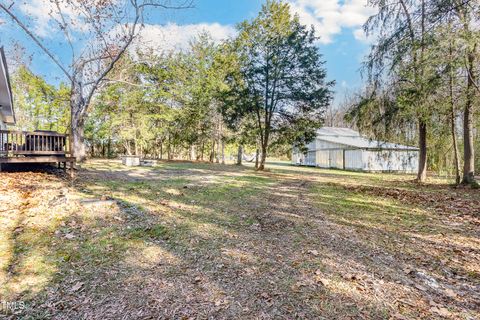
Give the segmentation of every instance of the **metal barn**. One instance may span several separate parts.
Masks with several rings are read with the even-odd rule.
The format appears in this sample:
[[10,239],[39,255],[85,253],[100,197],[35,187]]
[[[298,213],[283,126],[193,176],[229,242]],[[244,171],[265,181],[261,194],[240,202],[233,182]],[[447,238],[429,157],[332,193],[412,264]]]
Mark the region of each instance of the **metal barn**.
[[419,149],[414,147],[372,140],[362,137],[359,132],[346,128],[325,127],[318,130],[316,139],[307,146],[308,150],[306,153],[302,153],[296,148],[293,149],[292,156],[292,163],[297,165],[314,166],[322,168],[332,168],[345,170],[349,170],[373,172],[399,172],[412,173],[417,171],[418,165]]

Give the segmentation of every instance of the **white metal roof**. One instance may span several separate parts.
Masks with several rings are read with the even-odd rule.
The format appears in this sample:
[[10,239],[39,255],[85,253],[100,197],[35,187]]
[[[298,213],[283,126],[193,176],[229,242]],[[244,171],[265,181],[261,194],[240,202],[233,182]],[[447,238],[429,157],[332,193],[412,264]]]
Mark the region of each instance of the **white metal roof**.
[[334,136],[353,137],[359,137],[360,133],[354,130],[348,128],[328,127],[323,127],[317,131],[317,134],[323,136]]
[[0,47],[0,115],[4,123],[11,124],[15,124],[15,118],[13,106],[13,100],[8,71],[6,60],[4,52],[3,47]]
[[340,144],[358,149],[377,149],[400,150],[409,150],[413,151],[420,150],[416,147],[414,147],[397,144],[374,140],[369,139],[361,137],[360,133],[351,129],[345,128],[340,128],[324,127],[317,131],[317,139],[333,143]]

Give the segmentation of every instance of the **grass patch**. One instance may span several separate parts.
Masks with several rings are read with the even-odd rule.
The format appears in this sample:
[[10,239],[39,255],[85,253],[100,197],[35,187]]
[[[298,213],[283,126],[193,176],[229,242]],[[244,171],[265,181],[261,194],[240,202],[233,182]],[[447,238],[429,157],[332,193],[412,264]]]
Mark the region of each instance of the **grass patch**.
[[[1,298],[26,301],[38,310],[28,309],[23,318],[60,317],[110,317],[137,318],[140,311],[144,317],[181,318],[201,317],[208,318],[355,318],[382,319],[400,315],[410,318],[434,318],[428,299],[439,297],[435,303],[444,303],[455,318],[476,317],[475,292],[464,292],[478,284],[480,271],[475,256],[479,246],[473,215],[447,209],[454,203],[465,210],[474,212],[479,196],[472,191],[451,193],[451,200],[443,195],[452,191],[445,180],[435,179],[432,184],[419,187],[411,182],[411,176],[337,171],[294,167],[282,163],[270,164],[268,173],[258,173],[249,165],[244,167],[182,162],[161,162],[156,167],[127,168],[115,161],[93,161],[85,164],[75,188],[64,195],[65,182],[57,180],[46,189],[43,178],[34,175],[12,179],[2,187],[12,193],[11,206],[22,202],[22,210],[0,215],[0,274]],[[25,193],[32,185],[38,193]]]

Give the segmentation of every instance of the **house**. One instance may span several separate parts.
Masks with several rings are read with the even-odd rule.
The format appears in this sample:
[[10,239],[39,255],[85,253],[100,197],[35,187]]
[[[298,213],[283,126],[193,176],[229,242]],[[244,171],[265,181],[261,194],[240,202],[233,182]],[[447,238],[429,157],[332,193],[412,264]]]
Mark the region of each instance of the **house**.
[[[7,64],[4,49],[0,46],[0,172],[2,168],[2,164],[15,163],[54,163],[63,164],[65,169],[67,163],[70,163],[70,168],[73,169],[74,158],[70,156],[70,149],[69,136],[51,131],[45,131],[37,130],[32,132],[13,130],[8,130],[7,125],[15,125],[14,101],[10,84]],[[69,170],[72,175],[73,170]]]
[[371,140],[361,136],[359,132],[346,128],[324,127],[317,131],[317,138],[307,146],[308,151],[306,153],[300,152],[298,148],[294,148],[292,154],[292,163],[297,165],[314,166],[322,168],[332,168],[345,170],[349,170],[373,172],[399,172],[412,173],[418,171],[419,148],[380,141]]

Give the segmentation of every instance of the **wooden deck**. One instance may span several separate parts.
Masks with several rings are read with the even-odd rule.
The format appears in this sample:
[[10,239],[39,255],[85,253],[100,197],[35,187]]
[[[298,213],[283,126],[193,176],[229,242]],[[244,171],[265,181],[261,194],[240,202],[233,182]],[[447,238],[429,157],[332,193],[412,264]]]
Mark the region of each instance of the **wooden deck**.
[[71,156],[69,136],[50,131],[36,131],[32,132],[5,130],[0,130],[0,172],[2,164],[35,163],[57,163],[59,167],[63,164],[65,170],[68,162],[70,166],[70,173],[72,176],[75,162],[75,158]]

